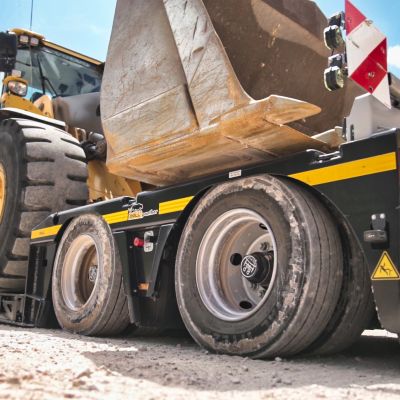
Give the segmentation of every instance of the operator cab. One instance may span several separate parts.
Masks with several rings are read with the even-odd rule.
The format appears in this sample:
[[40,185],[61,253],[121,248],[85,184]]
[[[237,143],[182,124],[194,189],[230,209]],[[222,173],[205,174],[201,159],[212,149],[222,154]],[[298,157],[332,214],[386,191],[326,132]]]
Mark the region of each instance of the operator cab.
[[[95,59],[88,57],[55,44],[46,40],[43,36],[33,32],[21,29],[13,29],[6,34],[2,33],[2,39],[7,44],[8,64],[2,66],[0,61],[0,69],[4,74],[2,93],[0,104],[2,108],[9,107],[21,109],[63,121],[70,127],[82,128],[88,132],[102,133],[100,114],[100,92],[103,70],[103,63]],[[14,56],[16,61],[10,69],[10,60]],[[14,55],[12,48],[15,41],[17,49]]]

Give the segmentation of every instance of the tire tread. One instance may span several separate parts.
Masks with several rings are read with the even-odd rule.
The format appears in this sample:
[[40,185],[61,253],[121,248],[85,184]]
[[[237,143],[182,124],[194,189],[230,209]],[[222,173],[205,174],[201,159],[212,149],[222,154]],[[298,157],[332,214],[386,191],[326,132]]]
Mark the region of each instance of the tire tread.
[[[0,121],[0,128],[1,134],[11,136],[16,150],[19,154],[22,173],[20,177],[22,190],[16,211],[15,218],[16,222],[5,254],[0,255],[0,291],[9,289],[24,290],[24,280],[27,270],[27,261],[25,266],[15,264],[15,257],[27,257],[29,252],[29,241],[18,239],[21,237],[28,238],[33,227],[39,223],[48,215],[53,212],[65,210],[78,205],[84,205],[89,197],[86,183],[87,175],[87,167],[84,152],[78,141],[62,130],[39,122],[17,118]],[[11,283],[14,278],[15,282]]]

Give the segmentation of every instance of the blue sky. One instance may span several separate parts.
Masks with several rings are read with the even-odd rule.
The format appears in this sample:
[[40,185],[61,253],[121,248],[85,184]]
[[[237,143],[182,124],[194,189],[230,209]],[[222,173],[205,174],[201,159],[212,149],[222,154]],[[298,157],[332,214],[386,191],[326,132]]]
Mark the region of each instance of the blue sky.
[[[34,0],[33,30],[42,33],[50,40],[88,55],[103,60],[105,60],[116,0]],[[400,30],[398,26],[398,19],[400,15],[400,0],[353,0],[354,4],[360,8],[389,38],[391,70],[400,76]],[[31,0],[1,0],[0,31],[15,27],[29,27],[30,17],[30,8]],[[344,0],[315,0],[325,14],[330,15],[344,8]]]

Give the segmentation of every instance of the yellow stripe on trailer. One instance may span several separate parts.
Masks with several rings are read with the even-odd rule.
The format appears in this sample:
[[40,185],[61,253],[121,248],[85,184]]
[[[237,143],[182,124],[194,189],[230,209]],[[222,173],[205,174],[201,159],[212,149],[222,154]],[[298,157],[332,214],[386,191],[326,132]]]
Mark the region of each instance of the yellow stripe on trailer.
[[341,164],[321,168],[309,171],[288,175],[292,178],[303,182],[311,186],[314,186],[339,181],[390,171],[397,169],[396,152],[385,154],[366,158]]
[[103,215],[103,217],[108,224],[114,224],[128,221],[128,210],[123,210],[125,211],[121,211]]
[[53,236],[57,235],[62,226],[63,225],[55,225],[55,226],[44,228],[32,231],[31,234],[31,238],[32,240],[41,238],[46,237]]
[[160,215],[177,212],[184,210],[185,208],[190,202],[194,197],[195,196],[190,196],[188,197],[182,198],[165,202],[163,202],[159,204],[159,213]]
[[[57,225],[51,227],[38,229],[31,232],[31,240],[58,235],[57,234],[63,225]],[[103,217],[107,223],[111,225],[114,224],[128,221],[128,209],[123,211],[103,215]]]

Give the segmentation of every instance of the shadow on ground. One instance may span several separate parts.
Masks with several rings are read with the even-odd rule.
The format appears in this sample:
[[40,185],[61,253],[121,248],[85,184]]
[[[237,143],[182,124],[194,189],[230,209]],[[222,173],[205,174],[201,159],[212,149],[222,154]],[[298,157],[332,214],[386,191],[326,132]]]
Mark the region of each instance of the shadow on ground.
[[[116,351],[87,352],[83,354],[97,365],[127,377],[150,381],[160,385],[211,391],[247,390],[260,390],[281,387],[295,388],[311,385],[318,385],[333,388],[348,388],[352,387],[391,384],[400,385],[400,365],[399,361],[400,347],[396,339],[383,336],[363,336],[349,351],[332,357],[320,358],[298,358],[291,360],[251,360],[246,358],[209,354],[200,348],[188,338],[141,338],[129,339]],[[131,346],[128,351],[124,346]]]

